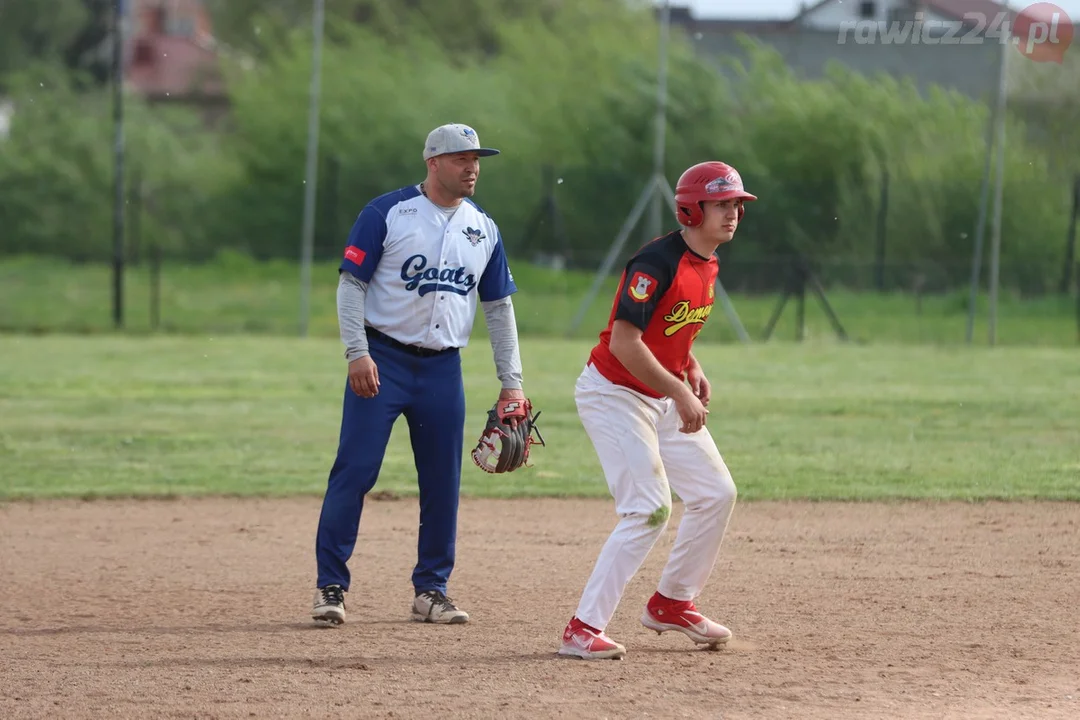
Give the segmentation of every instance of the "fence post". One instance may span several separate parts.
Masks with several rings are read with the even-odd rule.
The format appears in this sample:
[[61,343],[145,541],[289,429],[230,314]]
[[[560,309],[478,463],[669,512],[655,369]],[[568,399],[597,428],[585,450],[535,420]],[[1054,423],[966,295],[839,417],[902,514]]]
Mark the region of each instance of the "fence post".
[[338,207],[341,164],[340,156],[332,153],[328,158],[326,163],[328,176],[327,187],[326,207],[325,211],[327,231],[331,240],[331,247],[335,247],[341,241],[338,236]]
[[162,259],[162,251],[159,243],[154,243],[150,249],[150,326],[152,331],[157,331],[160,324],[160,292],[161,280],[160,282]]
[[140,265],[142,260],[141,233],[142,197],[143,180],[140,165],[136,164],[133,168],[133,176],[128,198],[129,211],[131,216],[129,221],[130,227],[130,239],[128,243],[128,255],[132,264],[136,266]]
[[800,266],[797,272],[797,286],[796,307],[797,311],[796,328],[796,338],[798,342],[803,342],[805,335],[805,307],[806,285],[807,278],[804,269]]
[[886,236],[889,190],[889,170],[884,167],[877,221],[877,242],[875,256],[874,282],[876,290],[880,292],[884,291],[884,271],[886,244]]
[[1074,179],[1072,208],[1068,232],[1067,233],[1063,274],[1060,286],[1060,294],[1069,294],[1072,282],[1071,274],[1074,266],[1077,226],[1080,215],[1080,172]]

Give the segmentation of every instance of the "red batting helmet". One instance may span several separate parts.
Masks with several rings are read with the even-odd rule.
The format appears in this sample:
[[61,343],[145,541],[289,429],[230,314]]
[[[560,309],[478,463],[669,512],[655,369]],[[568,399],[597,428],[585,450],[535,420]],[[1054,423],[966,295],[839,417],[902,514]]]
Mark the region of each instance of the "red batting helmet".
[[[702,202],[717,201],[736,198],[751,201],[758,198],[745,191],[741,177],[735,169],[725,163],[717,161],[710,161],[697,164],[686,170],[678,180],[675,192],[675,199],[678,220],[683,226],[692,227],[700,225],[703,220]],[[743,210],[740,206],[739,219],[743,217]]]

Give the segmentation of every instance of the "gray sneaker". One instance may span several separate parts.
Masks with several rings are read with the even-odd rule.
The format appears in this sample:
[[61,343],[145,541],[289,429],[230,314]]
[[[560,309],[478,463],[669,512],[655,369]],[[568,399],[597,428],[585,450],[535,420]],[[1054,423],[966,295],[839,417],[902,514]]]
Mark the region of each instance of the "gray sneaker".
[[419,593],[415,598],[412,607],[412,620],[420,622],[446,624],[459,624],[468,622],[469,616],[466,612],[456,607],[450,599],[442,592],[435,590]]
[[337,625],[343,624],[345,620],[345,612],[344,591],[338,584],[316,589],[311,617],[316,621]]

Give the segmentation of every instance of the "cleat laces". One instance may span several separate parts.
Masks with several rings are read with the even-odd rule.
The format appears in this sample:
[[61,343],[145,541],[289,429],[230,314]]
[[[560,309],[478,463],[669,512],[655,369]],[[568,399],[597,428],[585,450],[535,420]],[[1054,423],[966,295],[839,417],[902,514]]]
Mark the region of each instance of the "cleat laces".
[[339,586],[331,586],[320,589],[323,603],[327,605],[344,606],[344,594],[342,590]]

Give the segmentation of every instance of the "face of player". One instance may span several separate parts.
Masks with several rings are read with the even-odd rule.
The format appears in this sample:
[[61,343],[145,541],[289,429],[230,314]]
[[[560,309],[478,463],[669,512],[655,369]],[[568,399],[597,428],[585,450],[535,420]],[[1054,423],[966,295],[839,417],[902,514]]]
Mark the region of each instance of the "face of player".
[[700,227],[703,235],[711,240],[721,244],[731,241],[736,231],[739,219],[739,209],[743,203],[743,199],[729,199],[720,201],[711,201],[703,203],[704,220]]
[[474,152],[465,152],[443,155],[435,158],[435,178],[445,195],[456,200],[472,196],[474,192],[479,173],[479,155]]

